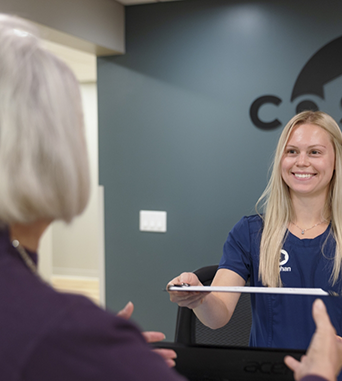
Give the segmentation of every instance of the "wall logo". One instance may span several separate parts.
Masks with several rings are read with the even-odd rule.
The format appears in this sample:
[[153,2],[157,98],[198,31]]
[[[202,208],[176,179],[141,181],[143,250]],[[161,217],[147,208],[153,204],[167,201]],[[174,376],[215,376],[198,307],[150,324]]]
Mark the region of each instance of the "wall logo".
[[[298,76],[293,88],[291,96],[291,102],[293,102],[300,96],[308,94],[312,94],[318,96],[323,100],[325,99],[324,90],[324,85],[342,75],[342,37],[338,37],[324,46],[315,53],[304,66]],[[252,104],[250,108],[250,117],[254,125],[258,128],[265,130],[271,130],[279,127],[282,123],[277,119],[270,121],[261,120],[259,117],[259,110],[263,105],[268,103],[279,106],[283,99],[273,95],[265,95],[256,99]],[[316,111],[319,109],[316,103],[311,100],[302,100],[296,107],[296,113],[306,110],[311,110]]]
[[280,261],[279,266],[280,264],[280,271],[289,272],[291,272],[291,267],[284,267],[284,265],[288,262],[289,258],[289,256],[288,252],[282,249],[281,252]]

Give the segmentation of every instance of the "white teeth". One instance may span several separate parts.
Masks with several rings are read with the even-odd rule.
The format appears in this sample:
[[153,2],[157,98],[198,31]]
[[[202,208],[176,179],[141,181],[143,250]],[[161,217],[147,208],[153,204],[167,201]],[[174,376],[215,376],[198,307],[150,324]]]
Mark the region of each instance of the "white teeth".
[[294,173],[295,177],[300,178],[309,178],[313,176],[312,174],[295,174]]

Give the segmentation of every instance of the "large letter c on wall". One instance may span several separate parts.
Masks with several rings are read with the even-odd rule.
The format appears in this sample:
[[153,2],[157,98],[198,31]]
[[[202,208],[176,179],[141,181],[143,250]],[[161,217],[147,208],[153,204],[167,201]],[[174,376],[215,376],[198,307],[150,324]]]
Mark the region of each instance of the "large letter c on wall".
[[258,113],[261,106],[267,103],[271,103],[278,106],[282,101],[279,97],[268,95],[264,96],[262,96],[256,99],[252,104],[250,108],[250,117],[254,125],[259,128],[265,130],[270,130],[276,128],[281,125],[281,122],[277,119],[272,120],[274,121],[268,122],[263,122],[263,121],[259,119]]

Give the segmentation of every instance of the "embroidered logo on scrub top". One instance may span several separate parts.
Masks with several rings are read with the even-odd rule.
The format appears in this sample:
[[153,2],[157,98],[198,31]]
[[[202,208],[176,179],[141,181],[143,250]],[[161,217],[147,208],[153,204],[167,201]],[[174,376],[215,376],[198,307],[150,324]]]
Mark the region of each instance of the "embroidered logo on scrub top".
[[285,267],[284,265],[288,262],[289,258],[289,254],[284,250],[282,248],[281,252],[280,261],[280,271],[286,272],[290,272],[291,271],[291,267]]

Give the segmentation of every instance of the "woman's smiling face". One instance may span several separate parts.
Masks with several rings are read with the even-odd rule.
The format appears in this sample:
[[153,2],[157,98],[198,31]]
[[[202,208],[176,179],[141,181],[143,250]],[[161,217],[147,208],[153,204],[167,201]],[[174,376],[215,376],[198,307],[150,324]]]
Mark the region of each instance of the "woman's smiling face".
[[291,195],[295,194],[298,196],[312,196],[327,195],[329,185],[333,175],[335,166],[335,156],[334,147],[328,132],[316,125],[308,123],[299,125],[294,127],[286,144],[281,163],[281,172],[284,182],[288,185]]

